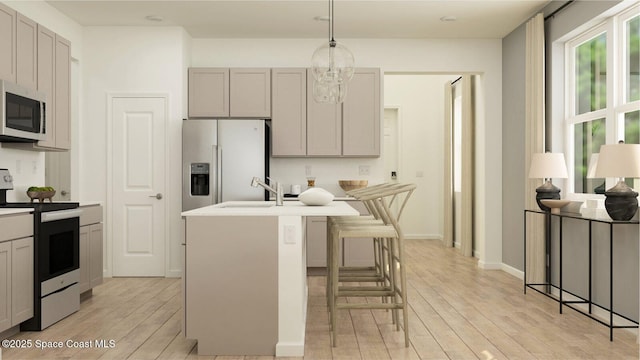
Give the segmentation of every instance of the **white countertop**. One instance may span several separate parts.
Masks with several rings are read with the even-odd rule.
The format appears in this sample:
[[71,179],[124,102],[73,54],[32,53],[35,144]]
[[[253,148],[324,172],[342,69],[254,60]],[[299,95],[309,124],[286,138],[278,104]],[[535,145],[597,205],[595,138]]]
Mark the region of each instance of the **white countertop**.
[[324,206],[309,206],[305,205],[299,201],[286,201],[283,206],[275,206],[275,202],[253,201],[231,201],[187,211],[181,213],[182,217],[197,216],[355,216],[360,215],[358,211],[343,201],[334,201]]
[[10,215],[24,213],[28,213],[33,212],[33,208],[2,208],[4,209],[0,209],[0,216],[6,215]]

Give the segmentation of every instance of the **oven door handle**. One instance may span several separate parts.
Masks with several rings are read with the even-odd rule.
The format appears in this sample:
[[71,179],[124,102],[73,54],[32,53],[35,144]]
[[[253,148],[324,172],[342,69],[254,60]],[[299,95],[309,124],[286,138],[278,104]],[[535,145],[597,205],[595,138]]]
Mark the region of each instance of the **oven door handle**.
[[72,218],[78,217],[84,212],[80,209],[74,209],[70,210],[64,210],[48,212],[41,212],[41,222],[48,222],[67,219]]

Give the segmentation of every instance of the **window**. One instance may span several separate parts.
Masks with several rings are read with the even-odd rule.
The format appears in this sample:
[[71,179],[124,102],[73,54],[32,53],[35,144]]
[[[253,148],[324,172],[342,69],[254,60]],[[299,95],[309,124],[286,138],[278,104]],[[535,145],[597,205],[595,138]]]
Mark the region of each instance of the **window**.
[[570,147],[572,149],[570,169],[570,191],[577,193],[603,193],[605,186],[605,179],[596,179],[591,177],[592,169],[601,145],[615,143],[621,140],[627,143],[640,143],[640,5],[636,4],[630,8],[610,18],[567,42],[565,46],[568,78],[567,95],[567,122]]

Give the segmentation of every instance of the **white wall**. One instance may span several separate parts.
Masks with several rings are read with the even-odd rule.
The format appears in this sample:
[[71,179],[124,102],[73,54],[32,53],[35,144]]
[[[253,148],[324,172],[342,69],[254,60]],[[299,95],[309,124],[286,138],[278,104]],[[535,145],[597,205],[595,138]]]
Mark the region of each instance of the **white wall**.
[[444,109],[445,105],[444,84],[455,79],[453,75],[433,75],[394,74],[385,76],[384,82],[385,107],[399,107],[399,129],[401,162],[399,168],[399,181],[414,183],[418,186],[406,208],[402,221],[403,229],[409,237],[443,239],[443,217],[442,210],[444,206],[443,187],[444,152]]
[[[397,39],[338,39],[351,49],[355,56],[356,66],[365,67],[380,67],[384,73],[401,72],[455,74],[470,73],[481,74],[486,103],[486,107],[476,127],[476,155],[480,159],[476,164],[476,186],[480,196],[476,205],[476,214],[481,224],[477,240],[482,247],[480,251],[480,265],[486,268],[500,268],[502,260],[502,214],[501,209],[502,195],[494,190],[501,188],[502,140],[502,109],[501,105],[502,91],[502,51],[500,39],[433,39],[419,40]],[[193,39],[192,66],[245,67],[282,67],[287,66],[308,67],[314,50],[326,40],[322,39]],[[341,168],[341,162],[327,167],[323,172],[338,172]],[[290,174],[292,181],[300,182],[301,175]],[[485,193],[492,194],[490,199],[483,198]],[[298,169],[300,164],[293,162]],[[355,164],[348,164],[347,169]],[[417,214],[426,216],[430,214]]]
[[[107,188],[107,138],[109,122],[107,118],[107,93],[165,93],[169,95],[169,121],[166,125],[166,145],[171,156],[168,161],[166,189],[167,213],[167,276],[179,276],[181,269],[180,223],[181,197],[181,126],[184,110],[186,68],[189,57],[187,50],[189,46],[188,39],[183,29],[178,27],[86,27],[84,39],[85,60],[83,86],[85,97],[83,113],[82,136],[80,147],[82,151],[80,180],[81,184],[81,198],[88,198],[105,202],[109,206]],[[111,233],[107,231],[107,265],[112,263],[111,247],[112,241]],[[110,214],[107,210],[107,221]]]

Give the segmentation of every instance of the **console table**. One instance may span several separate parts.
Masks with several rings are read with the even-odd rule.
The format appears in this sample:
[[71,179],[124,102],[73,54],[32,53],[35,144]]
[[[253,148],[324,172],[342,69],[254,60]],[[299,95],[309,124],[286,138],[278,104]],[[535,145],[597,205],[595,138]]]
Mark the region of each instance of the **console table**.
[[[613,276],[613,251],[614,247],[613,234],[614,226],[638,226],[639,220],[623,221],[618,221],[607,219],[584,217],[578,214],[566,213],[553,213],[540,210],[524,210],[524,294],[530,288],[554,300],[559,303],[559,314],[563,311],[564,305],[608,327],[610,332],[610,341],[613,341],[613,328],[638,328],[638,322],[618,313],[613,310],[614,299]],[[589,272],[588,297],[584,298],[563,289],[563,276],[562,271],[563,253],[563,222],[565,218],[577,219],[588,222],[589,228],[588,244],[589,248],[589,259],[588,264]],[[592,302],[592,223],[603,223],[609,225],[609,296],[609,309]],[[545,216],[545,230],[547,259],[547,266],[546,283],[527,283],[526,271],[527,231],[527,213],[541,214]],[[556,216],[559,220],[559,280],[557,286],[551,283],[550,275],[551,257],[551,249],[550,245],[551,237],[551,218]],[[596,317],[592,312],[593,305],[609,312],[608,322]],[[614,325],[613,318],[614,314],[636,325]],[[565,292],[581,300],[563,300],[563,292]],[[554,296],[548,289],[553,288],[558,289],[558,297]],[[576,304],[588,304],[588,310],[580,309]],[[547,286],[547,292],[542,291],[534,286]]]

